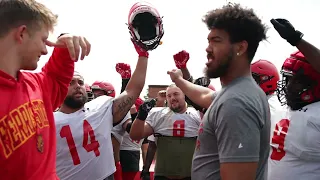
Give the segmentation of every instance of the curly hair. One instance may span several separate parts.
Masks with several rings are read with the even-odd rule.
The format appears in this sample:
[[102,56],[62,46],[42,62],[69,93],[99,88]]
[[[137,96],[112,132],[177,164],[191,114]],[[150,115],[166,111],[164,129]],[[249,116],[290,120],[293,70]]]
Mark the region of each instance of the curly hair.
[[247,54],[250,64],[255,54],[259,44],[259,42],[266,39],[267,26],[263,24],[251,8],[249,9],[244,8],[239,4],[229,3],[221,8],[210,11],[204,16],[203,21],[207,26],[209,30],[215,28],[220,29],[225,31],[229,34],[230,42],[233,43],[240,42],[245,40],[248,43]]

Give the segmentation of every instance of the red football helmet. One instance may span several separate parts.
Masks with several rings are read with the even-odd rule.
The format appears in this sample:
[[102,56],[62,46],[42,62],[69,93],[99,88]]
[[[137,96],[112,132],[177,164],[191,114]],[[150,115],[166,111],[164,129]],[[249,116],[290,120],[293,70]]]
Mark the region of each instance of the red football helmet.
[[96,90],[101,90],[105,92],[105,95],[113,97],[115,97],[116,93],[115,95],[115,90],[114,86],[110,83],[101,81],[96,81],[92,84],[91,88],[93,91]]
[[87,84],[85,84],[85,88],[87,93],[88,98],[88,102],[94,99],[94,95],[92,91],[90,86]]
[[[283,104],[287,104],[288,98],[293,99],[291,104],[296,104],[299,106],[303,106],[320,100],[320,75],[309,63],[301,52],[298,51],[290,55],[290,57],[286,59],[282,67],[281,73],[282,75],[282,80],[278,84],[278,88],[277,93],[279,101]],[[292,94],[288,95],[288,91],[292,91],[287,89],[288,83],[291,77],[293,79],[295,74],[300,75],[308,78],[303,80],[305,81],[299,84],[299,86],[303,86],[299,92],[297,93],[297,97],[288,97],[293,95]]]
[[137,45],[146,50],[153,50],[159,45],[164,33],[162,21],[162,18],[156,8],[154,7],[150,4],[146,2],[139,2],[134,4],[131,8],[129,12],[128,19],[128,26],[131,37],[133,41],[137,43]]
[[252,75],[255,80],[257,83],[267,95],[273,94],[276,91],[277,87],[277,83],[280,79],[278,71],[274,64],[269,61],[265,60],[259,60],[251,64],[251,69]]

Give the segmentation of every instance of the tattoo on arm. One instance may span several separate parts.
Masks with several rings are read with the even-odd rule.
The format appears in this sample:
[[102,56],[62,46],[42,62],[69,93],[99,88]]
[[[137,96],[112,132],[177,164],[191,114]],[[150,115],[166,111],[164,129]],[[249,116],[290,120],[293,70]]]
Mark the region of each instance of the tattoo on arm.
[[134,98],[131,96],[127,97],[124,97],[117,100],[114,103],[115,106],[113,107],[115,108],[113,112],[114,119],[114,123],[116,123],[120,121],[126,116],[129,111],[131,107],[134,103]]
[[126,115],[129,109],[130,111],[130,109],[133,104],[133,97],[129,97],[125,99],[118,104],[118,112],[121,113],[125,112]]

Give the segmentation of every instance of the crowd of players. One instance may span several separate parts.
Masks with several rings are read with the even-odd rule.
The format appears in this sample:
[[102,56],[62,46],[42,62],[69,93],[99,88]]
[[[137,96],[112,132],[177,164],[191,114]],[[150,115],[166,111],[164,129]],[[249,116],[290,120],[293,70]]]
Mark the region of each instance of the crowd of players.
[[[130,30],[133,44],[138,56],[137,66],[132,74],[130,65],[118,62],[115,69],[123,79],[120,95],[116,95],[114,86],[107,82],[96,81],[91,85],[85,84],[85,79],[80,73],[74,71],[74,62],[89,55],[91,46],[85,37],[62,33],[55,42],[47,41],[48,35],[56,23],[57,17],[43,5],[33,0],[2,0],[0,4],[0,78],[2,103],[0,110],[0,180],[54,180],[59,179],[82,180],[132,180],[136,179],[175,180],[255,180],[320,180],[320,122],[318,112],[320,96],[320,50],[303,39],[303,34],[294,28],[290,22],[284,19],[272,19],[271,23],[283,39],[300,50],[285,58],[280,73],[270,61],[261,60],[251,63],[260,42],[266,38],[266,28],[252,10],[244,8],[237,4],[229,4],[207,13],[203,20],[209,30],[205,76],[194,80],[187,67],[189,53],[183,50],[172,56],[177,68],[167,72],[173,83],[164,91],[160,91],[156,99],[148,99],[144,101],[139,97],[145,82],[150,46],[137,43],[134,39],[140,32]],[[51,57],[40,73],[24,72],[20,70],[34,70],[41,55],[47,54],[46,45],[55,47]],[[142,9],[150,14],[157,14],[156,9],[150,5],[136,3],[130,12],[135,13]],[[222,89],[216,90],[210,83],[210,78],[220,78]],[[161,21],[156,21],[158,27],[158,44],[163,34]],[[149,170],[153,159],[157,159],[154,174],[150,174]],[[143,169],[139,169],[140,151],[142,151]]]

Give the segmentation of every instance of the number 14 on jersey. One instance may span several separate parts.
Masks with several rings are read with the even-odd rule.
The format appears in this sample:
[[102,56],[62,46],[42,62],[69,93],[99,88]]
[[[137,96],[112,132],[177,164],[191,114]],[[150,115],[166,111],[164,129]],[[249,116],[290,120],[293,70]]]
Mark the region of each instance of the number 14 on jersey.
[[[100,145],[98,141],[95,139],[95,135],[93,130],[91,126],[87,120],[84,120],[83,123],[83,141],[82,146],[88,153],[92,151],[94,151],[95,157],[100,156],[100,152],[99,149]],[[71,130],[69,125],[66,125],[61,128],[60,134],[61,138],[66,138],[66,139],[69,149],[73,162],[74,165],[77,165],[81,163],[79,155],[77,149],[77,147],[74,141]],[[88,143],[89,139],[90,136],[90,143]]]

